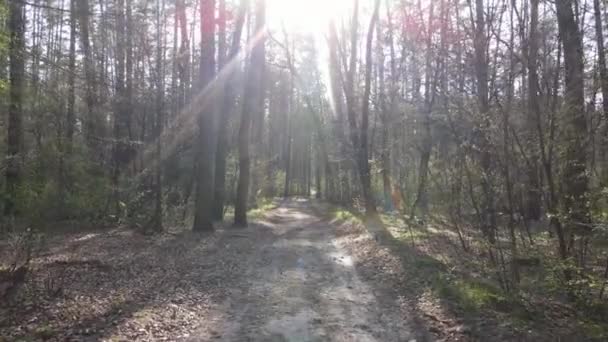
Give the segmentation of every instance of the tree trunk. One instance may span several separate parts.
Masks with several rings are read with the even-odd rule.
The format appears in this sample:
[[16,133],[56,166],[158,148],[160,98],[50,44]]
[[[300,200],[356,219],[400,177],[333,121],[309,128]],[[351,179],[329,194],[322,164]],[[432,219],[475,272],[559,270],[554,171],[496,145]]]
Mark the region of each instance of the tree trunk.
[[190,98],[189,94],[190,76],[191,75],[190,68],[190,48],[187,25],[186,12],[184,0],[176,0],[176,14],[179,24],[180,37],[181,41],[178,56],[177,66],[179,75],[179,80],[180,82],[178,92],[178,108],[181,108],[184,104],[188,102]]
[[124,80],[125,72],[125,21],[124,10],[125,0],[117,0],[114,5],[116,21],[115,77],[114,119],[113,127],[114,145],[113,143],[112,174],[113,198],[115,205],[115,212],[118,216],[120,210],[119,201],[119,179],[120,171],[124,158],[124,137],[123,133],[125,110],[125,101],[126,97]]
[[292,131],[292,115],[291,111],[293,106],[292,107],[293,87],[290,91],[289,107],[287,111],[286,126],[287,124],[287,141],[285,149],[285,177],[284,190],[283,197],[287,198],[291,195],[290,191],[292,178],[292,144],[293,140]]
[[484,0],[476,0],[474,48],[475,52],[475,70],[477,82],[477,93],[479,108],[480,123],[475,132],[476,138],[480,150],[480,165],[482,170],[481,183],[483,191],[482,217],[481,228],[488,241],[492,244],[495,242],[495,236],[496,218],[494,204],[494,195],[493,186],[491,181],[492,173],[492,155],[489,136],[488,136],[491,124],[489,116],[488,79],[488,67],[486,37]]
[[101,137],[103,130],[102,123],[97,117],[96,112],[97,100],[96,81],[95,70],[90,43],[89,32],[89,14],[90,10],[88,0],[79,0],[77,8],[79,22],[81,47],[83,52],[83,58],[85,77],[86,82],[85,86],[86,90],[85,100],[87,107],[87,117],[85,121],[85,134],[88,145],[95,152],[96,147],[100,144],[97,143]]
[[345,136],[344,129],[345,122],[344,113],[344,97],[342,91],[344,83],[342,75],[338,51],[339,45],[337,31],[333,20],[329,25],[328,47],[330,55],[329,64],[331,95],[335,117],[333,120],[332,130],[337,139],[338,146],[337,150],[340,160],[337,164],[336,177],[337,175],[337,194],[327,194],[333,197],[336,202],[340,202],[343,199],[341,193],[345,183],[350,164],[348,161],[348,143]]
[[[346,76],[346,81],[344,87],[346,102],[346,107],[351,144],[352,144],[354,150],[359,149],[359,138],[357,130],[357,125],[355,107],[355,90],[354,88],[355,76],[357,72],[357,62],[358,28],[359,22],[358,18],[359,14],[359,0],[355,0],[351,24],[350,58],[348,70]],[[355,157],[357,165],[360,163],[358,154],[360,152],[355,152]]]
[[422,123],[423,136],[421,146],[421,154],[419,168],[419,178],[418,189],[415,200],[412,206],[411,217],[415,216],[417,207],[421,207],[423,216],[427,214],[428,210],[428,195],[427,184],[429,169],[429,165],[432,148],[431,115],[435,91],[431,74],[433,73],[432,66],[433,48],[432,44],[433,34],[434,10],[433,1],[429,5],[429,12],[427,32],[425,67],[425,94]]
[[[226,0],[219,0],[218,9],[218,14],[219,18],[217,18],[218,34],[218,49],[217,53],[218,63],[218,73],[223,69],[227,60],[226,58],[227,46],[226,26],[227,22],[226,15],[227,15],[226,8]],[[238,26],[236,29],[238,30]]]
[[17,198],[22,175],[21,164],[23,157],[23,104],[25,69],[25,39],[24,35],[25,27],[23,2],[18,1],[11,1],[9,11],[9,22],[10,40],[9,44],[10,62],[10,88],[8,113],[7,152],[6,185],[7,197],[4,210],[5,215],[14,215],[19,214],[17,211]]
[[252,117],[259,117],[263,111],[264,107],[263,85],[262,84],[265,66],[265,46],[266,36],[265,29],[266,11],[265,0],[257,0],[256,7],[256,12],[255,33],[251,39],[256,39],[255,43],[251,53],[251,60],[246,81],[247,83],[244,98],[244,103],[239,132],[239,176],[237,188],[237,194],[235,206],[235,218],[234,225],[238,227],[243,227],[247,226],[247,205],[250,180],[250,153],[249,149]]
[[378,105],[380,112],[380,118],[382,122],[381,135],[381,172],[383,184],[384,207],[388,209],[392,209],[391,200],[390,161],[390,149],[389,145],[390,139],[390,121],[391,113],[388,107],[387,109],[386,96],[385,71],[384,62],[385,64],[384,52],[384,46],[381,25],[377,25],[377,55],[379,87],[378,92]]
[[[556,5],[560,37],[563,45],[565,70],[565,91],[563,112],[564,116],[563,138],[565,149],[563,156],[562,183],[563,194],[562,203],[566,230],[585,239],[590,231],[590,218],[588,196],[587,151],[588,135],[584,99],[584,74],[582,38],[573,11],[574,0],[557,0]],[[560,240],[560,251],[563,255],[566,249]]]
[[130,158],[133,154],[134,147],[132,145],[134,139],[133,128],[133,112],[134,108],[133,97],[133,36],[134,32],[132,12],[132,1],[127,0],[126,3],[126,62],[125,66],[126,68],[126,80],[124,117],[124,121],[128,140],[125,152],[126,152]]
[[226,157],[228,150],[228,121],[233,110],[236,97],[234,79],[236,67],[237,59],[240,49],[240,44],[243,28],[248,6],[248,0],[241,0],[238,17],[232,39],[232,45],[229,54],[224,78],[226,77],[218,126],[218,137],[216,153],[215,166],[214,200],[213,215],[214,220],[222,220],[224,213],[224,206],[226,195]]
[[74,131],[76,123],[75,110],[75,89],[76,67],[76,0],[70,0],[70,32],[69,53],[68,70],[69,68],[68,77],[68,88],[67,111],[67,115],[66,122],[67,120],[66,135],[66,150],[69,158],[71,156],[73,148]]
[[372,215],[376,213],[376,207],[371,186],[371,173],[368,156],[368,133],[370,105],[371,80],[372,64],[373,60],[372,57],[373,37],[379,14],[380,0],[376,0],[367,35],[366,51],[365,87],[363,96],[361,129],[360,136],[360,144],[358,153],[359,171],[361,179],[363,196],[365,201],[366,215]]
[[150,224],[150,229],[156,232],[161,231],[163,227],[162,184],[162,167],[163,163],[162,156],[162,140],[164,100],[164,60],[162,32],[164,32],[164,28],[163,24],[165,21],[163,17],[165,0],[157,0],[157,10],[156,65],[156,97],[155,110],[156,114],[154,122],[155,148],[155,156],[154,165],[155,169],[154,180],[154,189],[155,209]]
[[[538,47],[538,10],[539,0],[530,0],[531,7],[530,10],[530,29],[528,47],[528,89],[529,113],[527,117],[527,122],[529,125],[529,130],[533,132],[535,125],[535,119],[540,117],[540,106],[538,98],[538,74],[537,69]],[[528,182],[526,198],[526,210],[525,215],[527,220],[536,220],[540,219],[541,213],[541,191],[540,187],[538,155],[535,148],[533,153],[532,164],[528,171]],[[535,146],[535,144],[530,144],[530,146]]]
[[605,123],[605,129],[602,140],[600,144],[604,152],[604,160],[601,177],[601,181],[604,185],[608,180],[608,156],[606,151],[608,150],[608,73],[606,65],[606,60],[604,47],[603,24],[602,13],[599,0],[593,0],[594,4],[595,27],[598,58],[598,64],[602,97],[602,107]]
[[[514,9],[512,6],[510,16],[510,32],[509,67],[507,97],[507,103],[506,107],[503,111],[503,120],[502,124],[503,134],[503,152],[505,161],[503,168],[507,198],[508,226],[510,245],[511,260],[510,265],[510,272],[511,288],[514,289],[519,285],[520,276],[517,262],[518,253],[516,236],[515,231],[514,202],[513,185],[511,177],[511,167],[513,160],[511,157],[511,149],[510,118],[514,94],[514,81],[515,77],[514,72],[516,66],[513,48],[514,44],[515,33],[513,21],[514,13]],[[532,6],[530,36],[535,35],[531,32],[536,29],[537,13],[535,19],[534,6],[536,1],[536,10],[537,12],[538,0],[531,0]],[[536,82],[535,85],[532,89],[536,89]],[[533,47],[531,41],[529,46]]]
[[212,213],[214,181],[214,129],[214,109],[212,96],[213,90],[208,88],[213,81],[215,73],[215,0],[200,0],[201,32],[201,61],[200,66],[199,89],[203,95],[202,108],[198,117],[199,134],[198,141],[198,169],[195,205],[195,215],[193,227],[193,231],[209,231],[214,229]]

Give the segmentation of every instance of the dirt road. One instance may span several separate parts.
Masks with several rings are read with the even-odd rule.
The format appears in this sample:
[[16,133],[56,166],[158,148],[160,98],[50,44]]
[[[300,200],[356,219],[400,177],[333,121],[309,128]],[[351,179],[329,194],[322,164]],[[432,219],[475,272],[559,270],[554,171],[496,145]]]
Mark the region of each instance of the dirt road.
[[229,300],[207,316],[213,319],[185,340],[192,341],[206,340],[239,341],[417,341],[428,340],[423,335],[415,333],[405,317],[401,317],[397,308],[390,304],[393,300],[362,280],[358,275],[354,266],[354,262],[341,246],[332,224],[317,216],[308,201],[294,201],[285,202],[266,216],[260,223],[273,229],[272,238],[256,236],[255,227],[242,231],[234,232],[234,239],[247,239],[256,245],[253,254],[245,257],[248,264],[245,284],[229,289]]

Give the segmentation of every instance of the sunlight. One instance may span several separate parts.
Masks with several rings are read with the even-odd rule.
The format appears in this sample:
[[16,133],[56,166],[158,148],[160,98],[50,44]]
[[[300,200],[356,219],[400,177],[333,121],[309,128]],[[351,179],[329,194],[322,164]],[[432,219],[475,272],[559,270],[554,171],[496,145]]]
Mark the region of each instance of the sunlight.
[[271,29],[281,29],[283,24],[288,31],[313,34],[318,38],[324,36],[330,19],[335,18],[344,13],[348,13],[352,0],[268,0],[268,24]]
[[[350,15],[354,1],[352,0],[267,0],[267,8],[268,12],[267,21],[267,26],[270,31],[279,32],[284,29],[289,33],[309,35],[314,38],[317,51],[318,66],[324,84],[329,85],[330,81],[328,65],[329,55],[326,42],[329,24],[331,20],[340,21],[341,19]],[[333,109],[333,101],[330,93],[332,89],[328,86],[326,89],[326,95],[332,104]]]

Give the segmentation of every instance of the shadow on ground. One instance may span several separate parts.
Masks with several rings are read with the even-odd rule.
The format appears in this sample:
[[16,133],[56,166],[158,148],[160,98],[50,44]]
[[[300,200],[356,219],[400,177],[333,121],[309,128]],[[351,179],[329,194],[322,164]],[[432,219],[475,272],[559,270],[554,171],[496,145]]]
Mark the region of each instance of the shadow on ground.
[[[442,254],[461,259],[463,265],[470,265],[475,255],[464,252],[452,241],[446,241],[445,237],[430,234],[417,238],[420,233],[426,234],[424,228],[411,230],[403,226],[402,236],[396,237],[395,232],[390,230],[378,216],[369,218],[359,217],[355,220],[338,219],[333,221],[338,225],[339,234],[345,237],[345,244],[357,259],[356,268],[362,276],[378,284],[400,301],[404,311],[411,311],[411,315],[420,319],[419,324],[426,327],[436,339],[447,341],[528,341],[585,340],[580,334],[547,320],[546,316],[551,314],[524,307],[509,299],[489,281],[483,279],[489,275],[478,275],[474,277],[469,273],[451,267],[453,263],[436,256]],[[445,248],[430,254],[428,248]],[[530,329],[530,325],[537,327]]]
[[[383,289],[361,279],[349,254],[337,245],[336,226],[313,211],[309,201],[288,201],[265,217],[263,221],[273,225],[276,238],[273,243],[261,246],[247,274],[250,284],[247,289],[233,288],[229,305],[225,311],[230,322],[223,327],[221,339],[227,341],[429,341],[430,337],[424,328],[410,315],[402,315],[394,297],[390,297]],[[207,328],[194,335],[191,341],[210,336]]]
[[33,261],[31,271],[20,295],[11,306],[0,308],[0,336],[12,340],[98,340],[111,338],[126,340],[147,339],[172,339],[188,336],[199,324],[208,311],[224,302],[227,295],[226,284],[245,287],[247,283],[243,276],[247,259],[255,247],[252,241],[272,241],[275,236],[270,227],[259,224],[248,231],[220,230],[212,234],[202,235],[186,231],[165,234],[149,237],[127,229],[69,235],[62,237],[61,243],[54,242],[54,248]]

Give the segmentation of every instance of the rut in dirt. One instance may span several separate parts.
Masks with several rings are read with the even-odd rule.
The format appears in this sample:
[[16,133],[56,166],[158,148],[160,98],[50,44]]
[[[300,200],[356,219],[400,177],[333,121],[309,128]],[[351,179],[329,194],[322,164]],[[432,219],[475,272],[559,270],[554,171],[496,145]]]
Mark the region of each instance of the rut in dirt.
[[354,261],[341,246],[333,225],[316,214],[310,202],[293,200],[285,202],[268,214],[260,223],[270,226],[275,234],[271,240],[256,239],[254,227],[243,233],[251,236],[238,235],[242,238],[251,238],[257,246],[248,260],[247,285],[230,289],[230,298],[220,312],[212,313],[210,317],[220,317],[215,323],[205,327],[189,340],[204,340],[213,338],[229,341],[427,341],[427,336],[413,330],[406,317],[402,317],[391,298],[383,297],[383,293],[364,281],[358,276]]

